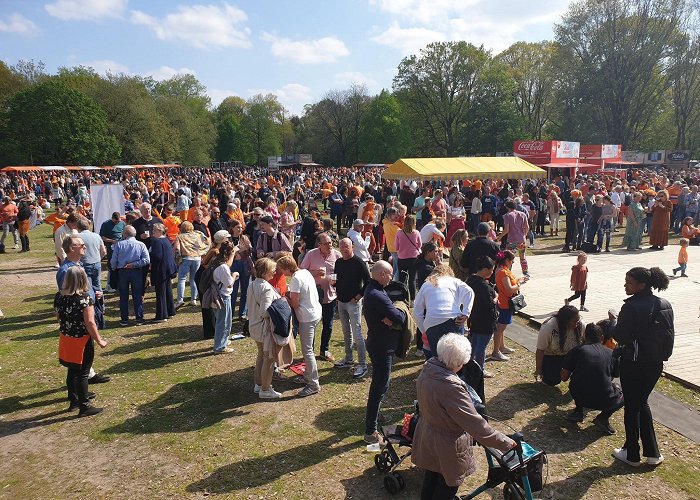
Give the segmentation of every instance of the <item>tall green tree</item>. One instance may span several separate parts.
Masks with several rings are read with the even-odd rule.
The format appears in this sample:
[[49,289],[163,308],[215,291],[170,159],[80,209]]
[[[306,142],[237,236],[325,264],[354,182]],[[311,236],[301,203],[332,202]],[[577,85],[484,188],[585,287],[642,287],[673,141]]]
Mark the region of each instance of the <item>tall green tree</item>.
[[109,131],[105,114],[93,100],[63,83],[55,80],[46,80],[17,93],[10,102],[8,115],[10,122],[10,133],[17,144],[24,160],[29,164],[56,164],[60,165],[83,164],[107,164],[119,157],[120,147],[116,139]]
[[373,98],[361,118],[359,139],[360,149],[360,160],[364,162],[377,163],[392,163],[405,154],[409,139],[409,130],[398,99],[386,90],[382,90],[380,94]]
[[[568,76],[573,82],[568,99],[573,105],[573,113],[587,114],[589,123],[598,129],[605,142],[621,143],[628,149],[638,144],[652,121],[669,84],[666,72],[677,28],[686,14],[685,0],[580,0],[571,6],[560,23],[555,27],[556,37],[561,49],[558,57],[567,62]],[[589,137],[594,138],[596,128],[587,127]]]
[[262,166],[267,164],[267,157],[280,154],[281,146],[275,119],[280,106],[275,96],[258,94],[248,100],[246,114],[242,122],[245,133],[250,146],[251,157],[249,162]]
[[426,153],[444,156],[454,156],[459,153],[460,133],[465,127],[468,115],[474,110],[475,100],[482,74],[490,57],[483,47],[478,48],[464,41],[455,42],[433,43],[421,50],[420,55],[413,55],[402,60],[393,86],[401,102],[413,116],[412,122],[419,132],[413,136],[421,142],[419,149]]
[[556,97],[559,84],[563,76],[556,71],[557,67],[554,63],[556,54],[555,42],[547,41],[537,43],[519,42],[512,45],[505,51],[499,55],[498,59],[507,65],[509,76],[515,84],[514,103],[521,120],[523,128],[522,138],[541,140],[546,126],[550,120],[557,105]]
[[691,131],[697,128],[700,123],[700,32],[685,34],[680,35],[671,60],[669,75],[674,114],[674,122],[676,131],[675,148],[685,149],[689,147]]

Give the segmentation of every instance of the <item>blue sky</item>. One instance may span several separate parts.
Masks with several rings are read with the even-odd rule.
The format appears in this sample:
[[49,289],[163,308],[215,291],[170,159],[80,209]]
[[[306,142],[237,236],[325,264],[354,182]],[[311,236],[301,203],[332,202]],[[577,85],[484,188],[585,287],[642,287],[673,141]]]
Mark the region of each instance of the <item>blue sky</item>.
[[89,65],[100,73],[106,72],[148,75],[160,80],[184,72],[193,73],[206,87],[214,105],[230,94],[247,98],[259,92],[274,92],[291,113],[301,114],[304,104],[318,101],[328,89],[345,89],[354,82],[366,85],[372,94],[390,87],[400,60],[434,41],[465,40],[498,53],[517,40],[536,41],[553,38],[552,28],[570,4],[570,0],[361,0],[330,1],[288,0],[227,1],[126,0],[0,0],[0,58],[11,66],[21,59],[41,60],[52,73],[62,66]]

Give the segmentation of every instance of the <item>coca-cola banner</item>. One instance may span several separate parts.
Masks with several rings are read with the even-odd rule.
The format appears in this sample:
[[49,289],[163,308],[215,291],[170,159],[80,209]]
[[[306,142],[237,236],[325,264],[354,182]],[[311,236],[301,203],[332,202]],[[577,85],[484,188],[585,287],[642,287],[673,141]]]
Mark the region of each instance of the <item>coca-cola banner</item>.
[[527,157],[543,157],[551,155],[553,146],[552,145],[553,141],[516,141],[514,144],[514,153],[516,156]]
[[615,158],[619,158],[622,149],[621,145],[602,144],[601,158],[606,159]]
[[580,142],[560,141],[556,141],[556,150],[555,154],[556,158],[579,158]]

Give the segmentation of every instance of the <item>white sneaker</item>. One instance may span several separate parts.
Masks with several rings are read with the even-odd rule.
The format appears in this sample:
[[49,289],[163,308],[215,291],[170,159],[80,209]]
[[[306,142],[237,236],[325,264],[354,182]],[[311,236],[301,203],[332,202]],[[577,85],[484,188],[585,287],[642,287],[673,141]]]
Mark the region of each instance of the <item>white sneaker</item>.
[[259,394],[258,394],[260,399],[278,399],[282,397],[282,394],[276,391],[271,387],[270,387],[268,391],[266,391],[260,390]]
[[198,303],[196,299],[192,299],[194,300],[191,300],[191,305],[194,306],[198,306]]
[[510,358],[500,352],[493,354],[488,358],[492,361],[508,361]]
[[661,453],[659,457],[647,457],[646,461],[647,465],[656,466],[661,464],[664,460],[664,458],[662,454]]
[[183,306],[184,304],[184,300],[178,300],[175,304],[175,309],[177,309]]
[[261,386],[257,384],[255,384],[254,387],[254,392],[255,394],[259,394],[261,391]]
[[20,248],[18,243],[15,243],[14,245],[14,249],[16,250]]
[[627,459],[627,450],[623,448],[615,448],[612,454],[614,458],[634,467],[638,467],[641,465],[641,461],[634,462]]
[[501,353],[506,355],[515,353],[515,349],[514,349],[507,347],[503,347],[500,351]]

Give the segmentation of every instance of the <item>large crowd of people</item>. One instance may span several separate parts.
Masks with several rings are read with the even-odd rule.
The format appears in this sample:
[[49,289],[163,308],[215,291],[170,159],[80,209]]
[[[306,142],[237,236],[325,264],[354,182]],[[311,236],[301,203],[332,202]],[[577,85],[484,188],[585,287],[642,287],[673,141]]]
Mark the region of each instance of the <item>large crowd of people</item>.
[[[415,319],[415,355],[427,359],[418,381],[418,399],[424,409],[415,435],[417,463],[427,469],[423,498],[451,498],[464,476],[473,470],[473,460],[443,455],[443,450],[468,450],[465,432],[488,445],[505,450],[514,443],[480,420],[457,374],[470,358],[490,377],[485,362],[507,362],[513,349],[505,345],[505,332],[516,310],[521,287],[537,287],[527,263],[528,249],[564,234],[563,252],[578,252],[571,280],[573,294],[557,313],[543,323],[537,341],[533,377],[551,386],[568,380],[576,406],[569,419],[581,422],[587,408],[602,411],[593,421],[607,433],[614,433],[608,417],[624,406],[626,442],[613,456],[633,466],[640,465],[639,435],[648,464],[658,465],[663,459],[656,442],[647,399],[671,350],[657,339],[673,339],[673,314],[670,303],[653,295],[651,289],[665,289],[669,279],[658,269],[632,268],[627,275],[625,288],[630,297],[616,316],[585,326],[571,301],[580,298],[580,310],[586,311],[586,253],[610,252],[611,236],[624,228],[623,248],[639,251],[647,237],[651,249],[662,250],[669,245],[669,233],[683,236],[677,271],[687,276],[687,246],[700,243],[698,171],[629,170],[623,178],[599,174],[538,180],[397,181],[383,178],[381,168],[368,167],[267,172],[259,169],[154,169],[77,172],[0,173],[2,239],[0,252],[6,252],[5,240],[12,233],[16,251],[28,252],[31,228],[41,223],[53,224],[58,289],[55,306],[61,329],[60,362],[68,367],[67,385],[71,407],[88,416],[100,410],[90,404],[86,380],[92,368],[93,340],[104,347],[98,328],[103,323],[103,293],[118,293],[121,327],[130,326],[130,303],[136,323],[166,322],[187,307],[186,292],[189,284],[189,306],[201,311],[203,336],[212,339],[214,354],[232,353],[231,334],[243,332],[256,342],[258,350],[252,387],[262,400],[283,397],[271,384],[284,379],[294,361],[295,337],[299,337],[304,373],[292,379],[303,387],[296,395],[307,398],[321,391],[317,360],[350,369],[354,379],[371,375],[365,422],[365,442],[383,444],[381,403],[389,387],[393,359],[402,342],[401,331]],[[97,182],[123,185],[124,209],[91,231],[89,188]],[[337,361],[330,345],[336,313],[343,331],[344,353]],[[144,318],[144,296],[151,285],[155,292],[155,318]],[[406,294],[396,301],[385,291],[391,282],[403,283]],[[620,373],[621,391],[611,380]],[[517,257],[522,277],[512,270]]]

